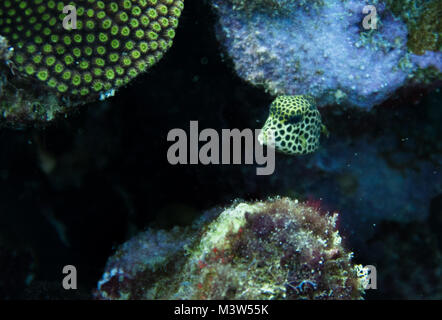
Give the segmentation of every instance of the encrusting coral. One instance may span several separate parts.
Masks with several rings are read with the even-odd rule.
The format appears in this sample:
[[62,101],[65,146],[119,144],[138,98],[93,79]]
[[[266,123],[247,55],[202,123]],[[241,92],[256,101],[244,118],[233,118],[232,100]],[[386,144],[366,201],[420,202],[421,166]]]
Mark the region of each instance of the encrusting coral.
[[[179,19],[185,3],[180,0],[122,0],[114,1],[80,0],[73,2],[34,0],[30,1],[14,0],[0,1],[0,34],[6,38],[14,53],[11,59],[13,70],[3,68],[2,73],[8,75],[8,80],[15,88],[25,88],[29,91],[48,91],[55,104],[72,106],[79,102],[83,103],[112,95],[114,91],[154,65],[172,45]],[[9,97],[4,98],[0,108],[5,117],[21,114],[32,113],[31,107],[38,99],[38,94],[23,93],[23,99],[14,100]],[[65,28],[62,23],[67,14],[62,11],[67,4],[76,7],[77,23],[76,29]],[[42,101],[42,109],[49,109],[50,102]],[[12,89],[7,94],[12,97],[16,92]],[[60,106],[54,113],[62,111]],[[32,115],[25,115],[34,121]]]
[[[442,54],[440,50],[440,1],[429,1],[417,16],[407,21],[403,17],[410,13],[415,1],[399,0],[398,3],[410,2],[409,7],[395,4],[392,10],[383,0],[318,0],[314,1],[254,0],[212,0],[211,4],[219,18],[216,30],[216,35],[233,62],[234,69],[240,77],[254,85],[261,87],[274,96],[282,95],[309,94],[315,98],[319,107],[331,104],[338,104],[369,109],[387,100],[400,88],[421,79],[415,79],[415,74],[422,75],[421,69],[432,68],[429,76],[438,71],[437,78],[441,79],[442,65]],[[363,11],[367,6],[374,6],[376,10],[376,20]],[[371,22],[376,21],[372,28],[363,25],[366,19]],[[396,9],[401,13],[395,15]]]
[[142,233],[122,245],[108,261],[102,278],[97,285],[96,298],[104,299],[361,299],[366,283],[366,269],[359,265],[354,265],[351,261],[353,254],[343,247],[336,225],[338,214],[323,214],[315,207],[287,198],[276,198],[250,203],[237,201],[220,213],[210,211],[190,228],[175,228],[168,232],[151,230]]

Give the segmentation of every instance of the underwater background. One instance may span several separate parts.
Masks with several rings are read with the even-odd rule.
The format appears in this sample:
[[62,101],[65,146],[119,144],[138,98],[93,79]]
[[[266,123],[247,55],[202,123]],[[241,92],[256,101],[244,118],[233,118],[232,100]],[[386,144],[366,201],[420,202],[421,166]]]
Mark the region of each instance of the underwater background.
[[[322,40],[304,32],[290,44],[283,32],[295,17],[304,21],[307,33],[310,14],[301,18],[303,6],[323,6],[322,2],[252,1],[249,8],[241,0],[210,1],[186,0],[173,43],[161,59],[107,99],[82,105],[74,104],[51,120],[29,116],[8,116],[3,104],[0,137],[0,299],[97,299],[96,290],[108,260],[120,245],[149,228],[169,230],[199,226],[201,217],[213,208],[230,206],[233,201],[256,201],[278,196],[298,199],[319,212],[339,212],[338,227],[343,246],[354,253],[352,260],[360,265],[375,265],[377,272],[377,289],[365,290],[364,299],[442,299],[442,94],[440,90],[442,60],[439,43],[426,43],[407,48],[397,42],[419,28],[400,20],[400,10],[409,10],[407,17],[414,17],[407,0],[395,4],[374,1],[380,8],[388,7],[396,15],[386,14],[383,27],[392,32],[380,38],[370,35],[367,52],[379,45],[382,55],[366,56],[349,48],[332,48],[339,41],[327,35],[330,60],[325,60],[314,50]],[[200,128],[212,128],[219,132],[226,128],[262,128],[268,116],[269,106],[278,94],[314,94],[329,137],[322,137],[319,149],[308,155],[276,154],[276,166],[273,175],[256,176],[256,165],[170,165],[166,157],[171,144],[165,137],[174,128],[188,129],[190,120],[198,120]],[[61,284],[64,265],[74,265],[78,272],[78,290],[64,290]],[[440,21],[428,18],[430,12],[440,12],[440,1],[423,1],[423,7],[435,7],[417,18],[418,23],[437,24],[435,33],[440,37]],[[373,67],[377,70],[365,80],[346,78],[360,68],[359,64]],[[366,1],[344,1],[348,12],[356,11]],[[247,34],[262,34],[273,28],[271,36],[245,40]],[[158,246],[158,256],[175,249]],[[392,72],[391,67],[399,61],[406,66]],[[331,19],[321,32],[335,26]],[[272,14],[261,10],[271,5]],[[288,15],[276,13],[282,7]],[[291,60],[295,54],[301,65]],[[412,75],[416,82],[405,82]],[[389,39],[398,46],[389,47]],[[9,86],[2,94],[11,94]],[[9,66],[2,66],[3,75]]]

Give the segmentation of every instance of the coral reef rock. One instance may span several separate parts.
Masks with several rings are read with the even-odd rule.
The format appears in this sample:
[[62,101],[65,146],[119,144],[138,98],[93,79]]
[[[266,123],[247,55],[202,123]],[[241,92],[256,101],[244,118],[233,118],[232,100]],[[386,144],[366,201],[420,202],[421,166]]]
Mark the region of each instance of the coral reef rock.
[[212,210],[203,215],[192,227],[184,228],[176,227],[169,232],[148,230],[123,244],[109,260],[95,294],[99,299],[361,299],[367,279],[366,269],[351,262],[353,254],[343,248],[336,225],[338,214],[323,214],[316,208],[288,198],[277,198],[251,203],[237,201],[220,213]]
[[[421,9],[414,19],[408,18],[407,22],[402,17],[414,6],[407,2],[401,6],[395,3],[380,1],[333,0],[309,1],[253,0],[212,0],[212,5],[220,18],[216,30],[218,38],[233,61],[234,68],[240,77],[255,85],[261,86],[273,96],[282,95],[308,94],[316,98],[318,105],[337,104],[369,108],[386,100],[400,87],[410,84],[422,83],[424,78],[441,79],[442,55],[436,39],[440,37],[440,24],[435,16],[440,10],[441,2],[437,0],[425,5],[426,10]],[[374,5],[376,9],[376,24],[375,29],[364,27],[363,21],[370,16],[362,10],[368,5]],[[428,15],[428,11],[432,12],[431,17],[424,19]],[[413,39],[419,39],[421,43],[417,44]],[[428,76],[421,77],[422,72]]]

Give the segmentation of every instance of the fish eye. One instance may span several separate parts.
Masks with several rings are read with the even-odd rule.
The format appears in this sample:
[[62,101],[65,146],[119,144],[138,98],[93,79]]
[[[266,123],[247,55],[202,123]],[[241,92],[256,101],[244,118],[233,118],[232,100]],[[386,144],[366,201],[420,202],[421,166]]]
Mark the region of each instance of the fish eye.
[[302,121],[303,117],[301,114],[295,114],[297,115],[292,115],[288,117],[287,122],[287,123],[292,124],[297,124]]

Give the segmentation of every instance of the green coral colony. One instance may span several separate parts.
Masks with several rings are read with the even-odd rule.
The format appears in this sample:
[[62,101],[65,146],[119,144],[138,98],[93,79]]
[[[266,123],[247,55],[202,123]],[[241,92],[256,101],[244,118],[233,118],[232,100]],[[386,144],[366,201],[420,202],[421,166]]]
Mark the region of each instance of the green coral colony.
[[313,98],[307,95],[296,95],[294,96],[280,96],[275,99],[270,107],[270,113],[258,138],[261,143],[268,144],[270,135],[273,134],[275,141],[275,149],[280,152],[292,155],[300,155],[314,152],[319,146],[321,131],[325,129],[321,121],[321,117]]
[[[152,66],[161,58],[166,50],[171,47],[180,16],[184,6],[183,1],[175,0],[131,0],[109,1],[83,0],[67,3],[50,0],[34,0],[30,1],[12,0],[0,1],[0,34],[6,37],[14,50],[13,63],[21,75],[41,81],[58,93],[74,98],[80,98],[84,101],[96,98],[99,94],[126,84],[132,79]],[[63,28],[63,20],[66,16],[62,9],[69,4],[75,6],[77,15],[77,29],[67,30]]]

